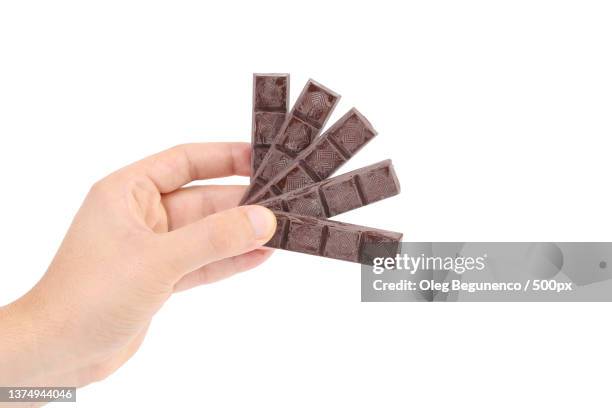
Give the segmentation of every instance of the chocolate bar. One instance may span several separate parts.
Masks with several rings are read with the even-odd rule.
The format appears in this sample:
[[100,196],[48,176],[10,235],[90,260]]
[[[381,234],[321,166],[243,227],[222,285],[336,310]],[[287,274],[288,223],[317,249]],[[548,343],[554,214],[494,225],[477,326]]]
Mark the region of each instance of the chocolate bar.
[[253,74],[253,81],[252,129],[252,153],[251,164],[252,170],[251,175],[255,174],[260,164],[284,122],[289,104],[289,74]]
[[323,218],[329,218],[341,213],[399,194],[400,190],[400,185],[392,164],[391,160],[385,160],[378,163],[355,170],[263,201],[257,203],[274,211],[288,212],[294,214]]
[[277,219],[277,228],[275,234],[265,246],[337,259],[368,264],[372,263],[373,256],[395,256],[398,252],[402,233],[382,230],[356,225],[306,216],[300,216],[284,212],[275,212]]
[[338,101],[340,96],[312,79],[307,82],[305,87],[287,116],[264,157],[260,162],[258,170],[252,177],[252,181],[243,198],[243,202],[275,176],[282,169],[296,157],[303,150],[310,145],[316,136],[318,136]]
[[357,109],[353,108],[342,117],[320,137],[289,163],[283,162],[276,166],[276,175],[257,191],[247,191],[241,204],[251,204],[324,180],[354,155],[377,134],[369,122]]

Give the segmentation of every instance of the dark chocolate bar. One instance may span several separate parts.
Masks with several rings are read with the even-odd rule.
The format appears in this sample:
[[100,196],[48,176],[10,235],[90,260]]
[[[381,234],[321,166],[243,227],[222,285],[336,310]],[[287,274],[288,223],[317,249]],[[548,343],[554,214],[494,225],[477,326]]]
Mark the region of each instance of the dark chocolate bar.
[[399,194],[400,190],[400,185],[392,164],[391,160],[385,160],[378,163],[355,170],[263,201],[257,203],[274,211],[288,212],[294,214],[323,218],[329,218],[341,213]]
[[276,175],[257,191],[246,194],[241,204],[251,204],[324,180],[332,174],[343,164],[359,151],[363,146],[376,136],[376,132],[368,121],[357,109],[353,108],[328,129],[322,136],[318,138],[292,161],[288,163],[284,162],[277,165]]
[[254,176],[260,164],[284,122],[289,105],[289,101],[290,79],[289,74],[253,74],[253,94],[252,117],[252,153],[251,164],[252,170],[251,175]]
[[376,229],[367,227],[312,217],[300,216],[284,212],[275,212],[277,219],[277,228],[274,236],[265,246],[354,262],[372,264],[372,256],[395,256],[398,252],[402,235],[401,233]]
[[290,112],[286,117],[281,127],[260,164],[256,173],[252,176],[251,183],[244,196],[241,205],[249,197],[270,180],[303,150],[309,146],[322,129],[338,101],[340,96],[327,88],[311,79],[307,83]]

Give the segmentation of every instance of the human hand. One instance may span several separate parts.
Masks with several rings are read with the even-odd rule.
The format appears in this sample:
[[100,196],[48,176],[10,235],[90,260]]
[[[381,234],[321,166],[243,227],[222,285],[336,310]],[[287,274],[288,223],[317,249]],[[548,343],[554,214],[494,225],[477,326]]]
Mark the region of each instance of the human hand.
[[269,257],[271,250],[261,247],[275,233],[276,221],[272,212],[261,206],[235,207],[246,187],[241,186],[205,186],[181,187],[193,180],[239,175],[248,176],[250,172],[250,145],[241,143],[203,143],[178,146],[130,165],[95,183],[78,212],[47,272],[31,291],[15,302],[0,309],[0,385],[62,385],[81,386],[106,377],[131,357],[140,346],[152,317],[173,292],[212,282],[257,266]]

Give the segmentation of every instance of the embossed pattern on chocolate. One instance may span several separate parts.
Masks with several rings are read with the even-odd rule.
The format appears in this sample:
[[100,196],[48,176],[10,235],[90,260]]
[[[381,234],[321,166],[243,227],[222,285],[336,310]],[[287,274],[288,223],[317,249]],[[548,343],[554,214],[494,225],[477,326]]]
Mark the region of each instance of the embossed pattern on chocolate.
[[323,218],[328,218],[372,203],[399,194],[400,190],[400,185],[392,164],[391,160],[386,160],[349,172],[263,201],[257,203],[274,211],[279,211],[308,216]]
[[[257,187],[256,191],[246,195],[241,204],[250,204],[259,202],[273,196],[282,194],[326,179],[354,155],[377,134],[370,123],[357,109],[353,108],[342,117],[335,124],[313,143],[305,149],[294,159],[288,162],[284,160],[281,164],[281,157],[270,160],[278,164],[274,171],[267,173],[263,178],[255,181],[269,180],[264,184]],[[283,160],[287,158],[279,153]],[[270,155],[275,155],[271,148]]]
[[[278,115],[275,117],[269,117],[257,120],[257,114],[254,115],[253,133],[253,151],[252,158],[254,171],[252,172],[251,183],[240,204],[242,204],[261,187],[263,186],[312,143],[319,134],[340,98],[339,95],[311,79],[306,84],[290,112],[284,116],[282,123],[273,138],[268,137],[272,131],[263,133],[267,142],[263,142],[264,136],[259,136],[258,129],[275,129],[279,119],[279,113],[275,110],[264,113]],[[262,80],[262,85],[258,88],[257,83],[254,87],[254,105],[260,101],[272,109],[278,109],[280,96],[274,92],[272,87]],[[263,123],[264,127],[257,127],[257,123]]]
[[322,128],[325,123],[337,101],[338,97],[314,82],[308,84],[303,97],[297,102],[294,114],[304,121],[307,122],[316,128]]
[[251,175],[255,174],[270,147],[283,124],[288,110],[289,102],[289,74],[253,74],[253,83],[252,132],[252,142]]
[[388,256],[398,252],[402,233],[388,231],[351,224],[311,217],[296,215],[285,212],[275,212],[277,219],[277,228],[273,237],[265,246],[314,255],[360,263],[371,263],[365,248],[368,245],[384,244]]

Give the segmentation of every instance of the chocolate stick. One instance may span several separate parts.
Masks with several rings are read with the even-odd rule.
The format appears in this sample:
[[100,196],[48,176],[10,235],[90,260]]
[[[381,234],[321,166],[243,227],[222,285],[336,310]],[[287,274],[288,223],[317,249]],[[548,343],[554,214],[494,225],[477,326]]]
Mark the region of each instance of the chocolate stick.
[[356,225],[306,216],[300,216],[283,212],[275,212],[277,219],[277,229],[274,236],[265,246],[354,262],[372,264],[372,256],[395,256],[398,251],[402,234],[395,232],[382,230]]
[[252,181],[241,202],[242,205],[248,198],[277,174],[286,164],[290,162],[303,150],[309,146],[322,129],[338,101],[340,96],[327,88],[311,79],[307,83],[290,112],[286,117],[279,131],[261,162],[257,171],[252,177]]
[[274,211],[288,212],[293,214],[324,218],[329,218],[341,213],[399,194],[400,190],[400,185],[392,164],[391,160],[385,160],[378,163],[349,172],[257,203]]
[[252,170],[251,175],[255,175],[260,164],[284,122],[289,105],[289,100],[290,78],[289,74],[253,74],[253,94],[252,117],[252,151],[251,166]]
[[261,201],[323,180],[327,178],[361,149],[367,143],[376,136],[376,132],[368,121],[357,109],[353,108],[342,117],[320,137],[308,147],[301,152],[293,161],[278,166],[283,171],[278,171],[276,175],[257,191],[244,197],[241,204],[249,204]]

